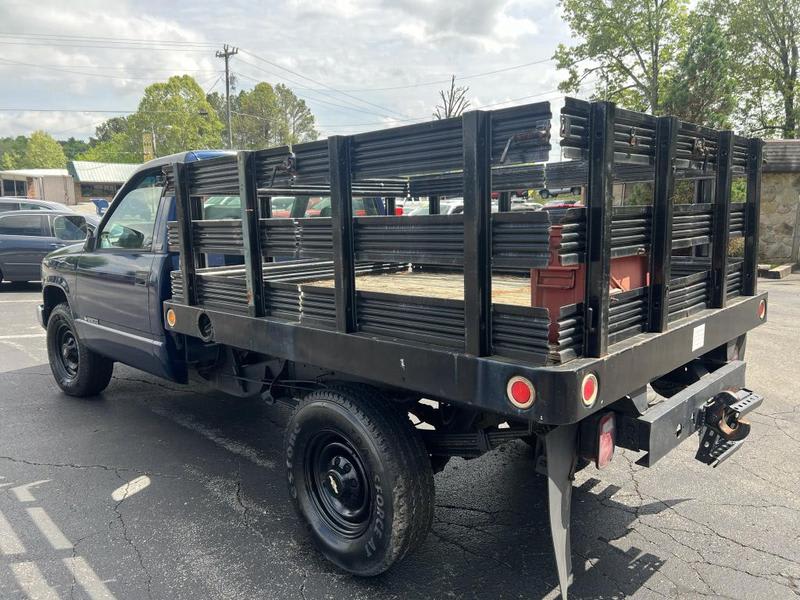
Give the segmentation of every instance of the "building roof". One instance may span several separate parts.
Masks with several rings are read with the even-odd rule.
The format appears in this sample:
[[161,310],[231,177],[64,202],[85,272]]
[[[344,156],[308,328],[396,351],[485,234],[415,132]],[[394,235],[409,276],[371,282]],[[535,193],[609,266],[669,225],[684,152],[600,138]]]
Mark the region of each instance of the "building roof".
[[800,172],[800,140],[769,140],[765,142],[764,149],[764,161],[763,170],[766,172]]
[[0,171],[0,175],[12,177],[16,176],[19,177],[31,177],[54,176],[69,176],[67,169],[47,169],[41,168],[39,169],[18,169],[4,170]]
[[115,163],[107,163],[87,161],[77,161],[73,160],[68,163],[68,168],[69,172],[78,183],[110,183],[121,184],[128,180],[133,173],[141,166],[137,164]]

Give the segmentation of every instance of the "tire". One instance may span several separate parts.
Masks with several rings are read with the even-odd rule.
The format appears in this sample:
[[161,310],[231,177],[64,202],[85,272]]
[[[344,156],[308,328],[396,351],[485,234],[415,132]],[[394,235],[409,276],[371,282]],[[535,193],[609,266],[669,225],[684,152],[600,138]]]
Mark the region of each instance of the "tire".
[[63,392],[70,396],[84,397],[97,395],[108,386],[113,372],[113,361],[95,353],[85,347],[78,337],[74,325],[74,321],[68,304],[62,303],[53,308],[47,321],[47,346],[49,363],[56,382]]
[[298,512],[307,524],[315,543],[326,558],[343,570],[359,576],[375,576],[385,571],[421,545],[432,525],[434,505],[434,486],[430,460],[423,442],[400,407],[383,398],[379,391],[367,386],[349,385],[331,387],[311,393],[299,403],[288,424],[285,440],[285,452],[289,491]]

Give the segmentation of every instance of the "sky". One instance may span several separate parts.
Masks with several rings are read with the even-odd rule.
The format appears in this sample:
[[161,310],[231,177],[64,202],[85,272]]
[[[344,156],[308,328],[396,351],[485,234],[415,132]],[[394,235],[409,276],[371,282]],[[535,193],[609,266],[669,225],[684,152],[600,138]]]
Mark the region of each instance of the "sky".
[[346,134],[431,119],[439,89],[447,86],[451,73],[457,76],[457,84],[469,86],[470,108],[495,108],[558,98],[557,85],[566,73],[557,71],[551,58],[558,43],[569,43],[571,35],[554,0],[345,0],[268,2],[195,0],[178,3],[150,0],[111,0],[35,1],[1,0],[0,17],[0,136],[16,135],[44,129],[57,138],[88,138],[105,118],[134,112],[145,86],[175,74],[190,73],[206,91],[224,91],[223,61],[214,55],[225,42],[240,49],[230,62],[239,88],[248,89],[258,81],[286,84],[311,107],[322,135]]

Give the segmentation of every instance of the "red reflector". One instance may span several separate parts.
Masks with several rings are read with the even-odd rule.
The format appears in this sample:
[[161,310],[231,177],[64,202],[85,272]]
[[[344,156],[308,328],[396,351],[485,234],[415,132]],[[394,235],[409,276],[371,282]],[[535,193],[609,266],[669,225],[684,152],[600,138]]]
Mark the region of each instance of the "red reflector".
[[535,399],[535,390],[532,384],[528,379],[519,376],[515,376],[508,381],[507,388],[507,396],[510,402],[516,407],[520,409],[527,409],[532,405]]
[[762,299],[759,304],[758,307],[758,317],[763,320],[765,318],[766,314],[766,301]]
[[588,407],[594,404],[597,397],[599,384],[597,378],[594,374],[590,373],[585,376],[582,382],[581,392],[584,405]]
[[403,216],[404,214],[404,208],[402,207],[396,207],[395,210],[395,216]]
[[615,419],[613,413],[608,413],[600,419],[598,426],[598,449],[596,463],[598,469],[606,467],[613,459],[615,447]]

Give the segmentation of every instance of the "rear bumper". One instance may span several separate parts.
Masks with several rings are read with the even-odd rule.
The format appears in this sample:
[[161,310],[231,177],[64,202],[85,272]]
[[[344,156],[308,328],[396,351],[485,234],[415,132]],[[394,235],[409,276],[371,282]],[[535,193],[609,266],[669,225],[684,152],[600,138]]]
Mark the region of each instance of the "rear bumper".
[[[709,401],[722,391],[729,390],[741,390],[745,385],[745,363],[741,361],[731,361],[719,369],[707,375],[681,392],[654,406],[638,417],[626,415],[617,415],[617,445],[634,450],[648,452],[637,462],[644,466],[651,466],[697,431],[706,428],[705,413]],[[752,393],[752,400],[748,404],[748,411],[760,405],[762,399]]]

